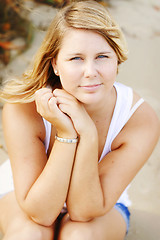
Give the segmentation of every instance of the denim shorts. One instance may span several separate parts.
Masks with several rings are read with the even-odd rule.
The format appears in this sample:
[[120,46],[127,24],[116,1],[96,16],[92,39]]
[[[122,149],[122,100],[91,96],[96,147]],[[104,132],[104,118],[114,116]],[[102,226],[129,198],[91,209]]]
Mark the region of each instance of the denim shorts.
[[127,234],[129,229],[130,223],[130,212],[128,208],[128,206],[127,208],[124,204],[120,203],[116,203],[114,207],[122,216],[124,219],[126,223],[127,228],[127,232],[126,232]]

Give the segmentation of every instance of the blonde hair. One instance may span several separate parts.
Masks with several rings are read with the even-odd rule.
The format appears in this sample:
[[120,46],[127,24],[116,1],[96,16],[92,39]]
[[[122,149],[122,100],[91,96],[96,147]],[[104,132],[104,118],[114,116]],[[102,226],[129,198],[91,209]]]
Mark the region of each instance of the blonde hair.
[[34,101],[34,95],[35,91],[45,86],[50,85],[53,89],[57,87],[61,87],[60,80],[54,73],[51,64],[51,60],[56,57],[60,49],[62,40],[64,36],[66,31],[71,28],[92,30],[102,35],[110,45],[116,53],[118,58],[118,64],[124,62],[127,58],[127,49],[125,40],[122,32],[109,13],[103,6],[98,3],[94,1],[79,1],[73,2],[73,0],[70,4],[62,8],[56,15],[48,29],[46,36],[44,40],[35,57],[32,70],[27,72],[23,74],[22,78],[18,79],[11,80],[5,83],[2,88],[0,94],[0,99],[3,100],[14,103],[16,102],[25,103]]

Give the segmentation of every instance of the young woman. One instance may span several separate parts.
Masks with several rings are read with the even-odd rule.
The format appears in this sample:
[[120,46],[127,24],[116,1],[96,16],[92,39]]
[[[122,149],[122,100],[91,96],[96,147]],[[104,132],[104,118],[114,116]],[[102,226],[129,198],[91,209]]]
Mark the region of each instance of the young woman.
[[[0,224],[1,230],[4,234],[4,240],[37,240],[41,239],[76,240],[80,239],[95,240],[123,240],[129,227],[129,217],[127,187],[137,173],[147,160],[154,148],[159,136],[159,123],[156,115],[152,108],[129,87],[115,81],[119,64],[127,59],[127,50],[123,34],[108,12],[100,5],[93,1],[81,1],[72,3],[60,10],[51,24],[45,39],[36,56],[34,65],[32,70],[24,75],[23,79],[11,81],[5,84],[1,92],[1,98],[7,100],[3,112],[3,127],[13,174],[14,185],[2,190],[0,202]],[[6,173],[9,169],[10,165],[8,160],[1,168],[1,172]]]

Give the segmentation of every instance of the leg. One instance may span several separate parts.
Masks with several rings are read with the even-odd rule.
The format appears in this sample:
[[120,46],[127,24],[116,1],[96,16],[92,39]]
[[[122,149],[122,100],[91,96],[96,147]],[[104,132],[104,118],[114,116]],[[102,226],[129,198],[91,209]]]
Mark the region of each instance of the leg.
[[93,221],[85,222],[74,222],[70,220],[68,214],[66,215],[62,221],[58,240],[83,240],[81,239],[90,240],[122,240],[125,238],[126,232],[126,224],[121,214],[114,208],[110,211],[110,212],[103,216],[92,220]]
[[0,229],[4,235],[4,236],[3,240],[53,240],[54,233],[53,228],[53,227],[48,228],[43,226],[38,225],[28,218],[20,208],[16,200],[14,193],[13,192],[8,194],[0,200]]

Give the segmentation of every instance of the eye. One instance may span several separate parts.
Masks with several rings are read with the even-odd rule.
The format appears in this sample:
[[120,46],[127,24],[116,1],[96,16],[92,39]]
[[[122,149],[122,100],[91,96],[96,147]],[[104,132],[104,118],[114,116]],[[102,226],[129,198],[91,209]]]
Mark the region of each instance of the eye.
[[82,60],[82,58],[80,57],[74,57],[70,59],[71,61],[76,60]]
[[98,54],[97,59],[109,58],[107,55],[99,55]]

